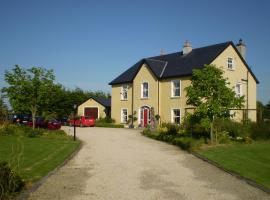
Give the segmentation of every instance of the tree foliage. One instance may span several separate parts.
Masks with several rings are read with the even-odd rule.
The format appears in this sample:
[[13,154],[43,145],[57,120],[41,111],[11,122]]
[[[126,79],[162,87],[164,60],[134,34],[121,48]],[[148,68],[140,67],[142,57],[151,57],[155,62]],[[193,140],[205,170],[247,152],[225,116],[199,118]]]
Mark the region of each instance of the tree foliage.
[[9,110],[8,112],[8,107],[5,102],[3,97],[0,92],[0,121],[4,121],[8,118]]
[[[242,108],[244,101],[244,97],[237,97],[235,92],[230,86],[227,78],[224,78],[222,69],[221,69],[214,65],[205,65],[205,67],[201,69],[194,69],[191,81],[191,85],[186,88],[187,96],[187,104],[195,107],[194,115],[199,118],[201,122],[205,127],[210,128],[212,133],[213,120],[216,118],[221,118],[228,117],[229,109],[238,108]],[[212,135],[211,133],[211,139]]]
[[40,108],[48,104],[49,93],[52,87],[54,87],[54,83],[55,77],[52,70],[48,70],[40,67],[33,67],[29,69],[25,69],[15,64],[15,68],[10,71],[5,71],[5,80],[9,86],[4,88],[3,89],[9,99],[11,105],[13,109],[19,112],[23,113],[27,113],[31,112],[32,116],[33,124],[33,129],[35,126],[35,119],[36,115]]
[[68,117],[73,111],[73,104],[79,105],[87,100],[92,97],[97,97],[110,98],[110,94],[102,91],[84,91],[80,88],[76,88],[72,90],[67,89],[60,84],[55,83],[55,76],[52,70],[48,70],[43,68],[37,67],[33,67],[29,69],[25,69],[15,64],[15,68],[10,71],[6,71],[5,75],[5,79],[8,84],[8,86],[2,89],[2,90],[8,98],[12,108],[13,112],[26,114],[31,113],[32,115],[33,121],[35,121],[35,115],[43,116],[46,118],[56,118],[60,119],[64,117]]

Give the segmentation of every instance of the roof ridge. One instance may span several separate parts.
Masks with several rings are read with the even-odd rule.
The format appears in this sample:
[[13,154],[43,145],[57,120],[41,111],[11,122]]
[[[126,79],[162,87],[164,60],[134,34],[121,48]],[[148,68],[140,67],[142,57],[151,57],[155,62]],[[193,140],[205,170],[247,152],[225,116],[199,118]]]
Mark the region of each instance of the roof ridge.
[[[228,42],[224,42],[210,45],[200,47],[192,49],[192,51],[205,48],[217,46],[227,44],[234,44],[233,41],[226,41]],[[155,56],[151,56],[151,57],[145,59],[149,59],[156,60],[152,58],[155,58],[163,56],[165,57],[166,56],[174,54],[182,54],[182,51],[177,51],[179,52],[175,52],[167,54]]]
[[155,61],[164,62],[162,63],[166,62],[165,63],[168,61],[158,60],[150,58],[145,58],[145,60]]

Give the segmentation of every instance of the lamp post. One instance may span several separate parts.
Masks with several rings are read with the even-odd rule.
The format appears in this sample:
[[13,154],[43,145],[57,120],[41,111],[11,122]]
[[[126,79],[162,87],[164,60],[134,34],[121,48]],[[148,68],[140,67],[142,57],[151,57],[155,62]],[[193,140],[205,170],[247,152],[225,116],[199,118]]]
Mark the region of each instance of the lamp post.
[[74,124],[73,122],[74,128],[74,142],[76,139],[76,132],[75,119],[76,111],[77,105],[75,104],[73,105],[74,111],[74,121],[73,119]]

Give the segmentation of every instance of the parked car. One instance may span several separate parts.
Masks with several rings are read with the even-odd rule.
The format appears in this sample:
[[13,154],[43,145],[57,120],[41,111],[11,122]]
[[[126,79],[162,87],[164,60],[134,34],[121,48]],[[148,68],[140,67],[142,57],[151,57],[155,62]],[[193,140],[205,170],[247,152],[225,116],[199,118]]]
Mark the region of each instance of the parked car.
[[90,127],[95,125],[95,119],[93,118],[91,118],[87,116],[82,116],[80,117],[75,119],[75,122],[74,121],[74,119],[70,119],[69,121],[69,125],[72,126],[74,126],[74,123],[75,123],[75,126],[85,127]]
[[30,120],[31,122],[31,115],[29,114],[13,114],[12,117],[12,119],[11,119],[13,123],[21,124],[25,124],[26,125]]
[[[36,120],[35,127],[48,129],[51,130],[56,130],[61,128],[61,122],[55,119],[46,120],[42,117],[36,117]],[[29,121],[26,125],[30,126],[31,128],[33,125],[32,119],[31,121]]]

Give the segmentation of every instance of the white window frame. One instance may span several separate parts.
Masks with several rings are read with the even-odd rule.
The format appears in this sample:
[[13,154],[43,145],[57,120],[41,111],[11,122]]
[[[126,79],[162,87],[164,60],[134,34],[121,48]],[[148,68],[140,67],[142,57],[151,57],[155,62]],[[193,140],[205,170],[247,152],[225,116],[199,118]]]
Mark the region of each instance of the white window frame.
[[[128,118],[128,109],[126,108],[121,108],[121,123],[126,124],[127,124]],[[124,111],[125,109],[127,114],[126,115],[126,121],[123,120],[124,118],[123,119],[124,115],[123,111]]]
[[[148,99],[149,97],[149,83],[145,81],[145,82],[142,82],[141,87],[141,98],[144,99]],[[144,96],[144,85],[146,82],[147,86],[147,97]]]
[[[235,88],[235,92],[237,97],[241,97],[243,94],[242,87],[242,83],[238,83],[240,82],[236,83]],[[239,90],[238,92],[238,87],[236,86],[239,86]]]
[[171,111],[171,123],[177,124],[175,122],[175,118],[178,117],[174,115],[174,111],[177,110],[179,110],[180,113],[179,118],[179,124],[181,124],[181,109],[179,108],[172,108]]
[[[124,84],[126,85],[122,85],[121,90],[121,100],[127,100],[128,98],[128,85]],[[124,94],[126,93],[126,98]]]
[[[235,65],[234,58],[232,57],[228,57],[227,60],[227,69],[230,70],[235,70]],[[228,61],[231,60],[231,62]],[[231,66],[231,67],[230,68],[230,66]]]
[[[174,98],[181,97],[181,87],[182,83],[181,85],[181,80],[175,79],[177,80],[172,80],[171,83],[171,97]],[[175,82],[179,82],[179,96],[175,95],[175,85],[174,84]]]

